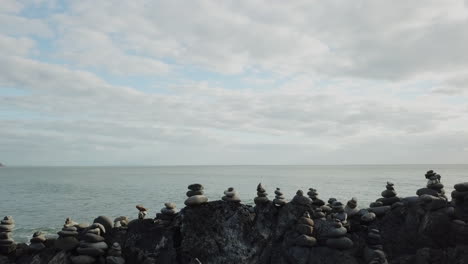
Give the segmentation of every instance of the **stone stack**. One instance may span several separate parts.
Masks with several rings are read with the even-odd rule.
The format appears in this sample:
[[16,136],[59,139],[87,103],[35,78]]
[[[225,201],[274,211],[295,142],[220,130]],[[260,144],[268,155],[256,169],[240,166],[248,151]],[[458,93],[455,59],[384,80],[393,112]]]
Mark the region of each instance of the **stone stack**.
[[422,188],[418,190],[417,191],[417,196],[421,196],[425,194],[430,195],[435,197],[448,198],[445,196],[444,185],[439,181],[441,180],[441,176],[433,171],[434,170],[430,170],[426,172],[425,177],[428,181],[427,182],[426,188]]
[[257,187],[257,197],[254,198],[254,201],[256,205],[263,204],[265,204],[269,202],[268,195],[266,192],[266,191],[261,184],[260,182]]
[[313,215],[313,219],[319,219],[324,220],[326,219],[326,215],[323,211],[322,208],[316,208],[314,211]]
[[312,200],[304,195],[302,190],[298,190],[292,201],[292,203],[298,204],[301,205],[308,205],[312,204]]
[[76,228],[77,223],[73,221],[69,218],[67,218],[63,227],[61,231],[59,232],[58,233],[59,237],[58,238],[55,242],[55,247],[65,251],[68,251],[73,249],[77,247],[79,243],[78,236],[79,234],[77,226]]
[[318,194],[317,190],[313,188],[309,188],[309,192],[307,194],[312,201],[312,205],[315,205],[316,207],[320,207],[326,204],[325,203],[323,200],[322,200],[318,198]]
[[348,217],[346,211],[345,213],[344,207],[342,203],[338,201],[335,201],[332,205],[332,218],[334,219],[338,219],[342,224],[346,226],[348,225],[347,218]]
[[122,256],[121,247],[119,243],[118,242],[114,242],[112,246],[108,251],[106,259],[106,264],[125,264],[125,260]]
[[142,220],[143,219],[146,217],[147,213],[148,210],[143,206],[141,205],[136,205],[136,209],[137,208],[139,212],[138,215],[138,219]]
[[296,231],[300,234],[299,236],[295,238],[294,243],[295,245],[303,247],[312,247],[316,245],[317,241],[312,235],[313,235],[314,226],[314,222],[310,217],[309,213],[306,211],[302,217],[298,220],[296,227]]
[[185,201],[185,205],[190,206],[194,206],[203,204],[208,202],[208,198],[204,195],[204,187],[200,184],[192,184],[188,186],[189,191],[186,194],[188,198]]
[[332,205],[336,200],[337,202],[336,198],[329,198],[329,199],[326,205],[321,206],[321,208],[326,215],[330,215],[328,214],[332,213]]
[[106,232],[105,228],[102,224],[98,223],[93,223],[88,229],[81,240],[77,249],[77,253],[80,255],[71,258],[73,264],[82,264],[93,263],[99,257],[103,256],[108,247],[103,236]]
[[326,245],[331,248],[342,250],[348,249],[352,247],[354,245],[353,244],[352,240],[347,237],[346,238],[347,229],[344,227],[339,219],[335,219],[331,229],[330,228],[326,234],[325,234],[327,238],[326,241]]
[[[394,184],[391,182],[387,182],[386,189],[381,193],[382,197],[382,198],[377,199],[376,203],[377,202],[382,202],[380,203],[384,206],[391,205],[395,203],[400,202],[401,199],[398,196],[397,198],[397,194],[394,188]],[[379,207],[377,206],[376,206],[374,207]]]
[[169,223],[174,219],[178,212],[178,208],[177,210],[176,205],[177,204],[168,202],[164,204],[165,206],[165,207],[161,209],[161,213],[157,213],[155,218],[163,221],[167,223]]
[[380,231],[377,229],[371,229],[368,233],[367,242],[367,246],[364,251],[364,256],[363,256],[366,263],[375,264],[386,264],[388,263],[386,257],[386,256],[383,250],[382,240],[380,235]]
[[468,222],[468,182],[464,183],[454,184],[454,190],[451,195],[452,196],[455,208],[455,217],[466,222]]
[[235,202],[237,203],[241,201],[238,195],[237,191],[235,191],[233,187],[229,187],[225,192],[224,190],[224,197],[223,195],[222,200],[229,202]]
[[376,215],[374,212],[370,212],[369,210],[363,209],[358,213],[362,216],[361,217],[360,219],[362,224],[367,225],[368,225],[375,220],[377,216]]
[[349,216],[347,217],[353,217],[353,216],[358,214],[359,212],[359,208],[357,206],[357,200],[354,196],[352,199],[348,201],[344,209],[345,213]]
[[275,192],[275,199],[273,201],[274,205],[279,207],[284,205],[288,202],[287,201],[284,196],[280,189],[281,188],[276,188]]
[[15,250],[16,248],[16,244],[14,241],[11,236],[13,230],[15,226],[15,222],[11,216],[5,216],[3,220],[1,221],[0,226],[0,253],[3,254],[9,254]]
[[30,243],[29,248],[33,251],[39,251],[43,250],[46,246],[45,245],[46,238],[44,233],[40,231],[38,231],[34,233],[32,238],[30,241]]

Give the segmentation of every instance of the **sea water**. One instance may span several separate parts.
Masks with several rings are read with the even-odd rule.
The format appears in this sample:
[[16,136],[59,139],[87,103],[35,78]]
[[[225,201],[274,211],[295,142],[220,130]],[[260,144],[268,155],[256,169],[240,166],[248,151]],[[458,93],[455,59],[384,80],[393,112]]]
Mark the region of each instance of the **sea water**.
[[468,181],[468,165],[354,165],[350,166],[170,166],[148,167],[8,167],[0,168],[0,216],[12,215],[17,223],[13,235],[17,242],[27,242],[34,232],[40,230],[52,235],[60,230],[66,218],[70,217],[77,222],[92,222],[96,216],[105,215],[113,219],[119,216],[138,217],[135,205],[141,204],[150,210],[147,217],[155,217],[165,202],[175,202],[179,208],[184,207],[183,203],[186,198],[187,186],[192,183],[204,184],[207,197],[211,200],[219,200],[228,187],[235,187],[244,204],[253,204],[253,199],[256,195],[256,185],[261,182],[269,194],[270,199],[274,199],[274,189],[279,186],[288,200],[292,199],[297,190],[301,189],[306,193],[310,187],[317,189],[320,198],[326,201],[333,196],[344,203],[353,197],[357,198],[359,207],[367,207],[369,203],[376,200],[384,189],[387,181],[392,181],[399,196],[414,196],[417,189],[425,187],[426,181],[424,175],[427,170],[433,169],[442,176],[442,182],[449,197],[455,183]]

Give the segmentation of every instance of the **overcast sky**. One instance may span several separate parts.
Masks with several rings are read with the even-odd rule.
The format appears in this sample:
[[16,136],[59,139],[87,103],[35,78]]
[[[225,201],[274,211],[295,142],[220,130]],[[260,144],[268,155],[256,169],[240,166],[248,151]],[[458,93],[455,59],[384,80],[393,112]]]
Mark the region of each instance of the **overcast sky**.
[[72,1],[25,0],[0,0],[0,162],[10,165],[162,165],[187,164],[331,164],[468,163],[468,1],[387,1],[236,0],[230,1],[138,1],[84,0]]

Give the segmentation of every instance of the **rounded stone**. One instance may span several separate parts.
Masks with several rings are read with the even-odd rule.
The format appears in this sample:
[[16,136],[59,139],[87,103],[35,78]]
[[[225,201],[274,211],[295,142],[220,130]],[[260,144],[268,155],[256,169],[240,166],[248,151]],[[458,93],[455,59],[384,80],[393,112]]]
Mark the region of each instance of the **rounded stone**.
[[62,250],[66,251],[71,250],[75,248],[79,245],[79,241],[74,237],[60,237],[62,238],[58,238],[55,242],[55,247]]
[[204,191],[203,190],[200,190],[196,191],[188,191],[186,194],[187,197],[190,197],[196,195],[203,195],[204,193]]
[[302,234],[310,236],[313,234],[313,226],[303,224],[300,224],[296,225],[296,231]]
[[76,231],[59,231],[58,234],[60,237],[70,237],[70,236],[74,237],[78,236],[79,233]]
[[313,200],[312,204],[316,206],[320,207],[325,205],[325,202],[322,200],[317,198]]
[[11,232],[4,232],[0,233],[0,239],[7,239],[11,238]]
[[459,183],[454,185],[454,189],[460,192],[468,192],[468,182],[463,182],[465,183]]
[[94,242],[90,243],[91,242],[85,242],[81,241],[79,247],[82,248],[93,248],[98,249],[107,250],[108,246],[104,241],[100,242]]
[[206,196],[200,195],[195,195],[190,197],[185,200],[184,204],[188,206],[200,205],[201,204],[206,203],[208,202],[208,198]]
[[466,198],[464,197],[468,197],[468,191],[462,191],[454,190],[453,192],[452,190],[451,197],[455,199],[461,199],[459,200]]
[[422,188],[418,190],[417,190],[416,194],[419,196],[423,195],[425,194],[434,196],[438,196],[439,193],[436,191],[432,189],[428,188]]
[[389,206],[381,206],[379,207],[372,207],[368,209],[370,211],[368,212],[372,212],[377,216],[382,216],[386,214],[387,212],[391,210],[391,207]]
[[427,186],[429,188],[435,190],[440,190],[444,188],[444,185],[442,183],[438,182],[439,183],[435,183]]
[[14,225],[10,225],[0,224],[0,232],[11,232],[13,231]]
[[381,204],[385,206],[387,205],[391,205],[397,202],[400,202],[401,199],[399,197],[393,196],[395,197],[383,198],[382,198],[378,200],[383,203]]
[[352,240],[346,237],[342,237],[338,238],[335,238],[329,239],[326,241],[326,245],[331,248],[339,249],[343,250],[345,249],[349,249],[353,247],[353,243]]
[[101,233],[101,232],[99,228],[91,228],[93,229],[89,229],[85,232],[88,233],[90,233],[98,235],[102,234]]
[[0,245],[9,245],[14,243],[14,240],[12,238],[8,238],[6,239],[0,239]]
[[89,227],[89,224],[87,223],[80,223],[76,225],[77,229],[82,230],[83,230]]
[[92,229],[96,229],[96,228],[100,230],[100,235],[102,235],[106,233],[106,229],[105,226],[99,223],[96,222],[94,223],[88,228]]
[[202,190],[204,189],[203,185],[196,183],[194,184],[192,184],[188,186],[188,190],[189,189],[193,191],[197,191]]
[[303,217],[301,217],[300,219],[299,217],[298,224],[303,224],[311,226],[314,226],[315,223],[314,222],[311,218]]
[[235,195],[231,197],[229,196],[224,196],[223,195],[222,200],[229,202],[239,202],[241,201],[239,197],[236,195]]
[[77,253],[78,253],[82,255],[92,256],[94,257],[101,256],[105,254],[104,250],[96,248],[90,248],[92,247],[84,248],[81,247],[77,248]]
[[326,237],[334,238],[337,237],[341,237],[345,235],[346,235],[347,231],[345,227],[341,227],[337,228],[332,228],[327,231],[324,235]]
[[168,203],[164,203],[165,207],[168,209],[175,209],[176,208],[176,204],[171,202],[166,202]]
[[270,200],[266,197],[256,197],[255,196],[254,201],[256,204],[263,203],[268,203],[269,201]]
[[81,255],[77,256],[71,256],[70,258],[72,263],[75,264],[91,264],[95,262],[97,260],[94,257],[85,255]]
[[298,246],[308,247],[312,247],[316,245],[317,242],[315,238],[311,236],[308,236],[303,234],[299,236],[295,239],[295,244]]
[[386,198],[395,197],[397,195],[395,191],[393,190],[384,190],[381,194],[382,197]]
[[113,226],[113,222],[109,217],[105,216],[99,216],[95,219],[94,219],[93,223],[97,223],[101,224],[104,228],[103,234],[104,232],[105,234],[106,230],[110,231],[111,230]]
[[105,240],[105,238],[99,235],[98,235],[91,233],[86,233],[83,238],[86,242],[101,242]]
[[287,203],[284,199],[284,198],[282,199],[275,199],[274,198],[273,203],[278,206],[282,206],[286,204]]
[[69,231],[74,232],[78,230],[77,227],[73,226],[64,226],[66,227],[62,228],[62,231]]
[[371,208],[375,207],[379,207],[383,206],[383,203],[380,201],[375,201],[377,202],[372,202],[370,205]]
[[161,213],[162,213],[166,215],[176,215],[178,212],[178,210],[174,209],[163,208],[161,209]]
[[125,264],[125,260],[122,257],[118,256],[107,256],[106,259],[106,264]]
[[39,251],[44,249],[45,247],[46,246],[42,243],[31,243],[29,246],[30,249],[35,251]]

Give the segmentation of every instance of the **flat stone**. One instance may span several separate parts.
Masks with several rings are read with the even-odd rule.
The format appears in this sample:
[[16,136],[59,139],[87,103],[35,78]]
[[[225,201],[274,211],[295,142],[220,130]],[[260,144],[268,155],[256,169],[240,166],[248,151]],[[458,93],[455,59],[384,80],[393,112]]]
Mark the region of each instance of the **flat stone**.
[[270,200],[266,197],[255,197],[254,200],[255,204],[259,204],[268,203],[269,201]]
[[42,243],[31,243],[29,246],[30,249],[35,251],[39,251],[45,249],[45,245]]
[[297,223],[299,224],[303,224],[311,226],[314,226],[315,225],[314,221],[310,218],[305,217],[301,217],[301,219],[300,217]]
[[366,222],[364,223],[368,223],[374,221],[376,217],[376,214],[372,212],[369,212],[361,216],[361,221]]
[[106,250],[108,249],[108,245],[104,242],[85,242],[81,241],[79,247],[82,248],[92,248]]
[[77,227],[73,226],[67,226],[63,228],[62,227],[62,231],[71,231],[73,232],[78,230]]
[[281,188],[276,188],[275,193],[274,191],[275,195],[280,196],[284,195],[283,194],[280,189]]
[[91,256],[84,255],[80,255],[78,256],[71,256],[70,259],[71,260],[73,264],[91,264],[95,262],[96,260],[97,259]]
[[440,182],[426,186],[429,188],[438,191],[436,190],[440,190],[444,188],[444,185],[441,183]]
[[305,235],[312,236],[313,232],[313,226],[308,225],[304,224],[300,224],[296,225],[296,231],[300,233]]
[[379,199],[380,203],[381,201],[383,206],[390,205],[391,205],[397,202],[400,202],[401,199],[399,197],[393,196],[395,197],[383,198]]
[[176,215],[178,212],[178,210],[174,209],[162,208],[161,211],[161,213],[168,215]]
[[452,190],[451,197],[455,199],[459,199],[461,200],[465,198],[466,197],[468,197],[468,191],[462,191],[454,190],[453,192]]
[[83,238],[86,242],[101,242],[105,240],[105,238],[99,235],[98,235],[91,233],[86,233]]
[[350,217],[351,217],[359,213],[359,209],[357,208],[351,208],[347,206],[346,205],[345,210],[344,208],[346,214]]
[[200,195],[195,195],[190,197],[185,200],[184,204],[188,206],[193,206],[203,204],[208,202],[208,198],[206,196]]
[[58,234],[60,237],[67,237],[71,236],[74,237],[78,236],[79,233],[76,231],[59,231]]
[[9,245],[14,243],[14,240],[12,238],[8,238],[6,239],[0,239],[0,245]]
[[4,233],[0,233],[0,239],[6,239],[11,238],[11,232],[2,232]]
[[391,210],[391,207],[389,206],[382,206],[378,207],[372,207],[368,209],[369,212],[373,212],[376,216],[382,216],[386,214],[387,212]]
[[76,248],[79,244],[79,242],[77,238],[73,237],[60,237],[62,238],[58,238],[55,242],[55,247],[59,249],[67,251]]
[[332,238],[339,237],[346,235],[347,231],[345,227],[341,227],[337,228],[332,228],[328,230],[327,231],[327,232],[323,234],[326,237]]
[[303,234],[299,236],[298,236],[294,241],[297,246],[307,247],[311,247],[315,246],[317,242],[315,238],[311,236],[308,236]]
[[321,207],[321,208],[324,213],[328,213],[332,211],[331,207],[327,206],[329,205],[324,205],[322,206]]
[[463,182],[465,183],[459,183],[454,185],[454,189],[460,192],[468,192],[468,182]]
[[125,260],[121,257],[117,256],[107,256],[106,259],[106,264],[125,264]]
[[189,189],[193,191],[203,190],[204,189],[203,185],[196,183],[194,184],[192,184],[188,186],[188,190]]
[[204,195],[204,191],[203,190],[199,190],[197,191],[188,191],[186,194],[187,197],[190,197],[196,195]]
[[292,203],[294,203],[302,205],[308,205],[312,204],[312,200],[310,198],[303,196],[299,196],[297,195],[293,198]]
[[14,227],[14,225],[6,224],[0,224],[0,232],[12,232]]
[[284,198],[282,199],[275,199],[274,198],[273,203],[278,206],[282,206],[286,204],[287,202]]
[[166,202],[168,203],[164,203],[165,207],[168,209],[175,209],[176,208],[176,204],[171,202]]
[[386,198],[395,197],[397,195],[395,191],[393,190],[384,190],[381,194],[382,197]]
[[379,207],[383,206],[383,203],[380,201],[375,201],[377,202],[372,202],[370,205],[371,208],[375,207]]
[[82,230],[83,230],[89,227],[89,224],[87,223],[80,223],[74,227],[77,227],[77,229]]
[[223,200],[229,202],[239,202],[242,200],[236,195],[235,195],[231,197],[227,196],[223,196],[222,199]]
[[353,247],[353,243],[352,240],[346,237],[341,237],[339,238],[335,238],[329,239],[326,241],[326,245],[331,248],[340,249],[340,250],[349,249]]
[[80,247],[78,248],[77,249],[77,253],[83,255],[91,256],[96,257],[101,256],[105,254],[104,250],[96,248],[90,248],[92,247],[84,248]]
[[87,233],[92,233],[98,235],[102,234],[101,233],[100,229],[98,228],[91,228],[93,229],[89,229],[88,228]]
[[113,226],[113,222],[109,217],[105,216],[98,216],[98,217],[94,219],[93,223],[97,223],[101,224],[104,228],[103,234],[106,233],[106,230],[109,231],[111,230]]
[[312,204],[316,206],[320,207],[325,205],[325,202],[322,200],[318,198],[314,199],[313,198]]
[[425,194],[434,196],[438,196],[439,194],[438,192],[432,189],[428,188],[422,188],[418,190],[417,190],[416,194],[419,196],[420,196]]
[[30,242],[33,243],[42,243],[46,241],[46,239],[45,235],[41,235],[37,236],[36,236],[32,238],[31,238]]
[[88,228],[93,229],[99,228],[98,229],[100,230],[100,235],[102,235],[106,233],[106,228],[101,224],[96,222],[94,223]]
[[257,196],[260,197],[267,197],[268,195],[268,193],[264,192],[257,192]]

